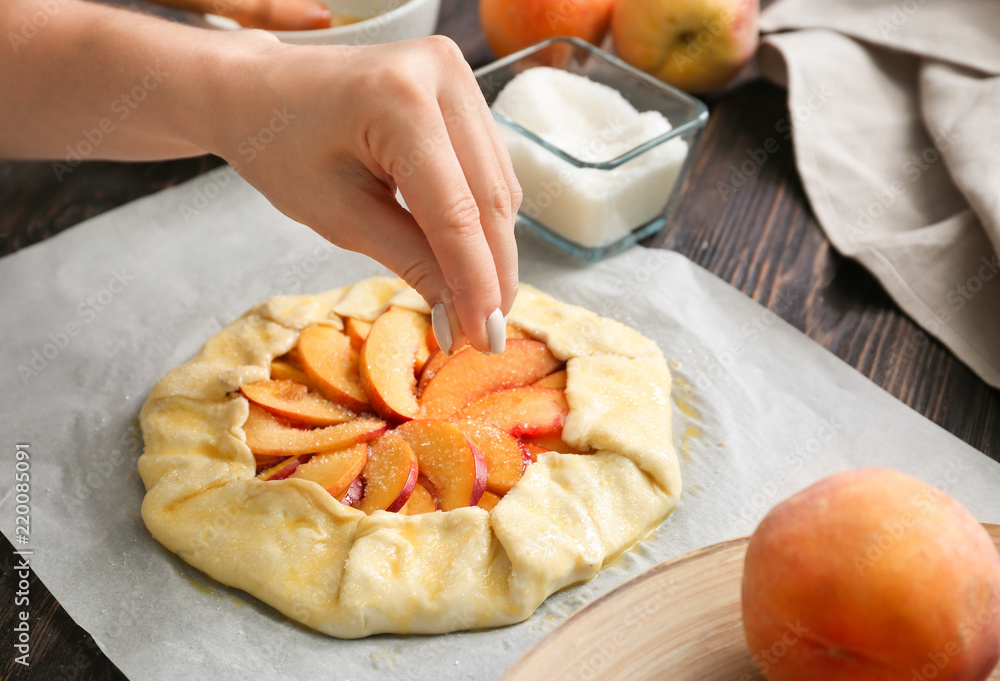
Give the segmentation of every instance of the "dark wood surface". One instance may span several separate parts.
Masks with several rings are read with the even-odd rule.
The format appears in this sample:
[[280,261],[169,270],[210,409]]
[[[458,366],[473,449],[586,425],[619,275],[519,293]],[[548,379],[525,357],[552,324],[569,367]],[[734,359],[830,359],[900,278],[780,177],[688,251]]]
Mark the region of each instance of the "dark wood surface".
[[[928,336],[898,309],[867,271],[833,251],[810,210],[794,166],[791,142],[779,138],[780,148],[734,195],[724,201],[715,184],[729,177],[730,164],[741,164],[749,150],[761,147],[787,112],[784,91],[754,78],[752,73],[710,103],[712,115],[670,224],[647,245],[677,250],[766,306],[906,404],[992,458],[1000,461],[1000,391],[990,389],[940,344]],[[119,205],[186,180],[222,163],[217,158],[141,164],[87,163],[59,182],[49,163],[0,162],[0,256],[11,253]],[[18,582],[10,543],[2,539],[2,577],[0,581],[0,681],[120,680],[126,679],[97,648],[92,638],[72,621],[36,577],[30,579],[32,630],[32,663],[29,671],[13,662],[11,632],[15,622],[14,595]],[[480,33],[474,0],[444,0],[438,32],[455,38],[474,67],[493,59]]]

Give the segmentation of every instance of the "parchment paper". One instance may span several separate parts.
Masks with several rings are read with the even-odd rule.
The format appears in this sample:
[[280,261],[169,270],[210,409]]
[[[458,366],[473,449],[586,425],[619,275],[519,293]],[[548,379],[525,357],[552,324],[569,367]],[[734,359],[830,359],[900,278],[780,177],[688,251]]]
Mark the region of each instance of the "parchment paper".
[[827,474],[854,466],[883,465],[906,471],[947,490],[983,521],[1000,521],[1000,466],[907,408],[769,312],[677,254],[638,248],[583,270],[542,252],[536,243],[522,243],[522,279],[558,297],[620,319],[660,342],[677,375],[675,441],[682,455],[685,492],[675,513],[646,541],[617,560],[592,581],[552,596],[528,622],[506,628],[431,637],[383,636],[344,642],[305,630],[245,594],[215,584],[159,546],[145,531],[138,513],[144,489],[134,467],[141,446],[136,428],[137,410],[154,383],[170,368],[189,359],[207,338],[259,300],[276,293],[318,292],[385,271],[369,259],[330,248],[308,229],[285,218],[228,170],[219,170],[181,186],[113,211],[0,261],[0,336],[7,361],[0,365],[0,410],[3,414],[0,517],[4,534],[14,541],[14,454],[17,442],[30,445],[32,567],[73,618],[89,631],[111,660],[132,680],[330,679],[339,681],[496,679],[539,638],[577,608],[657,562],[685,551],[749,532],[775,502]]

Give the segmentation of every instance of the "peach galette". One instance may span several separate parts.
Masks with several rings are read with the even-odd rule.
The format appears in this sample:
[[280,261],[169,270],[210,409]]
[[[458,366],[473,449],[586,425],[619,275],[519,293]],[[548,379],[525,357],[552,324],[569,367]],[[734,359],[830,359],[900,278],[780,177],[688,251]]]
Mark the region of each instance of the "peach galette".
[[194,360],[169,372],[155,387],[139,415],[146,447],[138,466],[147,491],[142,510],[147,528],[163,545],[222,583],[245,590],[294,619],[335,637],[354,638],[382,632],[432,633],[509,624],[528,618],[549,593],[593,576],[606,561],[631,545],[672,510],[680,493],[680,475],[671,442],[670,375],[659,347],[632,329],[524,286],[509,316],[507,350],[490,356],[466,347],[449,356],[436,347],[425,302],[400,280],[376,278],[320,295],[276,298],[263,302],[208,341]]

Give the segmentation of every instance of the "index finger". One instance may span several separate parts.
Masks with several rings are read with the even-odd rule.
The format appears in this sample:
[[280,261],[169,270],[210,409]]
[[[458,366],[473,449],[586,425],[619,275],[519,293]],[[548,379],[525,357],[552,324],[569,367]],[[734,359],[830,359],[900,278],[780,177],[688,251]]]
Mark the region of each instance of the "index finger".
[[475,348],[485,351],[490,350],[486,321],[501,306],[501,294],[494,256],[483,230],[478,204],[453,147],[440,108],[422,107],[403,123],[403,129],[397,131],[389,153],[392,163],[383,166],[392,176],[419,226],[425,234],[450,290],[442,293],[442,301],[452,306],[466,336]]

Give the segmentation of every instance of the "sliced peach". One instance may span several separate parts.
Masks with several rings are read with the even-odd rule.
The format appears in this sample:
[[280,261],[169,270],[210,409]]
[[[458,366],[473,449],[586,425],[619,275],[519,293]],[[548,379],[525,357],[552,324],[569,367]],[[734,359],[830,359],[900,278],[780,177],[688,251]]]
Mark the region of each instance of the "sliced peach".
[[549,388],[539,388],[530,386],[496,391],[480,398],[459,411],[455,416],[455,420],[480,420],[492,424],[516,437],[536,437],[561,433],[569,408],[563,391]]
[[445,511],[476,504],[486,487],[487,469],[483,454],[454,424],[438,420],[408,420],[394,431],[407,442],[417,456],[420,470],[430,482],[437,507]]
[[558,371],[556,371],[541,379],[532,384],[534,387],[538,387],[560,389],[565,389],[567,382],[567,373],[565,369]]
[[440,349],[437,339],[433,331],[433,328],[428,328],[427,335],[426,333],[425,340],[428,348],[431,353]]
[[397,511],[405,505],[416,485],[419,471],[417,458],[413,450],[405,440],[394,432],[388,432],[374,440],[370,448],[368,461],[362,473],[365,483],[365,494],[359,508],[369,515],[377,510]]
[[497,390],[529,385],[558,369],[561,364],[552,354],[543,342],[524,339],[510,339],[503,354],[486,355],[470,347],[462,349],[445,363],[428,383],[421,397],[421,407],[428,418],[447,418],[476,399]]
[[282,459],[277,463],[260,472],[257,477],[262,480],[279,480],[287,478],[295,471],[297,467],[308,459],[308,455],[298,455]]
[[449,356],[439,349],[431,353],[431,354],[419,373],[419,380],[417,384],[417,393],[418,397],[422,395],[427,385],[437,372],[450,358]]
[[260,475],[268,469],[276,465],[282,461],[283,457],[255,457],[255,475]]
[[551,434],[534,437],[526,437],[522,439],[523,443],[537,446],[549,451],[553,451],[568,454],[586,454],[591,452],[578,449],[566,443],[558,434]]
[[423,487],[433,496],[434,488],[432,484],[425,475],[421,471],[418,475],[417,485]]
[[501,497],[487,490],[480,499],[477,505],[487,511],[492,511],[500,500]]
[[[426,340],[426,334],[418,346],[418,348],[414,360],[413,367],[414,373],[418,375],[422,370],[429,358],[432,351]],[[430,329],[430,323],[428,319],[427,325]]]
[[299,365],[292,364],[286,360],[276,359],[271,362],[270,369],[270,378],[273,380],[291,380],[309,386],[310,384],[309,379]]
[[301,429],[286,424],[262,408],[251,403],[248,417],[243,427],[247,445],[255,455],[260,458],[280,456],[284,457],[341,448],[370,440],[384,432],[386,428],[385,422],[375,418],[358,418],[352,421],[317,429]]
[[405,515],[415,515],[425,513],[431,513],[437,510],[433,497],[424,485],[417,483],[413,491],[405,505],[398,512]]
[[493,425],[480,421],[462,421],[455,424],[483,453],[487,468],[487,491],[501,496],[507,493],[521,477],[525,468],[525,453],[521,443],[514,437]]
[[318,453],[311,458],[305,463],[299,465],[288,478],[310,480],[317,483],[332,495],[337,496],[346,490],[353,480],[359,476],[367,461],[368,443],[360,443],[340,449]]
[[346,506],[356,507],[363,497],[364,491],[364,484],[360,476],[355,478],[341,494],[335,498]]
[[277,358],[276,361],[280,361],[297,368],[301,368],[301,358],[297,347],[294,347],[283,355]]
[[552,450],[546,448],[536,444],[528,442],[524,444],[526,455],[529,460],[525,463],[534,463],[538,461],[538,456],[544,453],[552,451]]
[[366,411],[369,406],[358,372],[356,352],[352,349],[349,337],[341,331],[325,325],[314,324],[303,330],[299,338],[298,347],[303,369],[311,381],[323,395],[332,401],[357,412]]
[[292,423],[305,426],[329,426],[351,420],[356,416],[352,411],[328,400],[321,395],[308,390],[307,386],[292,380],[264,380],[241,386],[241,392],[252,402],[272,413]]
[[345,323],[345,330],[351,342],[351,346],[356,350],[360,351],[361,348],[370,331],[372,324],[356,318],[348,317]]
[[425,315],[403,308],[390,308],[375,321],[359,355],[359,367],[361,382],[371,404],[379,414],[386,418],[397,419],[412,419],[419,413],[419,405],[416,398],[416,382],[414,366],[418,352],[425,343],[426,328],[430,324]]

